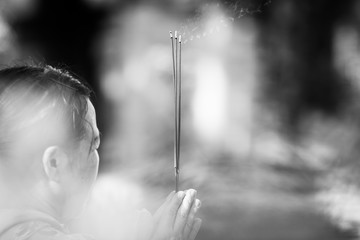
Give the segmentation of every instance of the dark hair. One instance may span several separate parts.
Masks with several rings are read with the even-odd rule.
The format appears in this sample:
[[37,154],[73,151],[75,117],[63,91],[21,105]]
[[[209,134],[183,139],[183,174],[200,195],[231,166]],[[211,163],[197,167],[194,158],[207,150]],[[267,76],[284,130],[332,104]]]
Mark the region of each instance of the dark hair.
[[85,117],[88,107],[87,100],[90,98],[91,92],[90,88],[67,72],[47,65],[39,66],[24,65],[20,66],[8,67],[0,70],[0,156],[8,156],[10,152],[9,148],[13,143],[17,141],[16,136],[20,136],[20,132],[43,119],[52,115],[53,119],[60,118],[66,123],[69,139],[66,141],[73,146],[86,136],[86,122]]

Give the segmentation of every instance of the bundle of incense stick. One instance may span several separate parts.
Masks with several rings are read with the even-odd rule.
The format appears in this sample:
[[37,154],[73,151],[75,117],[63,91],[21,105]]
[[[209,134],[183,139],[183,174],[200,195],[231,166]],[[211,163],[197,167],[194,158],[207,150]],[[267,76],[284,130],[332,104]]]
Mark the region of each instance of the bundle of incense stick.
[[181,35],[178,36],[178,34],[176,30],[174,38],[170,30],[170,36],[172,48],[173,72],[174,93],[175,113],[175,124],[174,147],[174,157],[175,179],[175,191],[177,192],[179,189],[179,185],[180,163],[180,141],[181,119]]

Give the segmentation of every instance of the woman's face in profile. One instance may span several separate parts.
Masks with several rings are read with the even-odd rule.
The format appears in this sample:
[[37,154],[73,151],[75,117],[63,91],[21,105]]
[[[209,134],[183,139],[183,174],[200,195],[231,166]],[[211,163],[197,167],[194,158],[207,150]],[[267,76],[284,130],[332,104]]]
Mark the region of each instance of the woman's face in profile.
[[70,168],[67,175],[66,180],[67,181],[66,185],[68,190],[67,193],[67,199],[70,204],[72,209],[75,207],[77,210],[84,203],[96,179],[98,171],[99,159],[98,151],[97,150],[100,144],[99,131],[97,127],[96,120],[95,110],[91,102],[88,99],[88,111],[86,115],[86,122],[90,123],[88,128],[87,126],[87,132],[86,136],[80,143],[78,149],[76,149],[74,153],[71,154],[70,159]]

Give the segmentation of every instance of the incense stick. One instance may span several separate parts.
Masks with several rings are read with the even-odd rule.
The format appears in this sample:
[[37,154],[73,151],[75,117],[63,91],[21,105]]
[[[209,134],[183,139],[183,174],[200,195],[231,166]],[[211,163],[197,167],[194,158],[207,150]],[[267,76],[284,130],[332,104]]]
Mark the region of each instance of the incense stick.
[[178,61],[177,70],[178,68],[177,74],[178,72],[177,81],[177,111],[178,119],[177,142],[178,146],[177,147],[177,168],[179,172],[180,166],[180,152],[181,126],[181,36],[180,34],[178,40],[179,44]]
[[177,31],[175,31],[175,67],[176,71],[175,78],[175,86],[176,90],[175,95],[175,140],[175,150],[174,148],[175,156],[175,183],[175,191],[177,192],[179,189],[179,154],[178,156],[179,150],[179,112],[178,103],[179,105],[178,98],[179,93],[178,90],[178,44]]
[[172,33],[172,31],[169,31],[170,35],[172,50],[172,54],[173,70],[173,77],[174,91],[174,95],[176,95],[176,67],[175,63],[174,48],[174,41]]
[[174,140],[174,158],[175,178],[175,190],[177,193],[178,189],[178,174],[176,169],[177,169],[177,144],[177,127],[176,129],[177,123],[177,113],[176,108],[177,102],[176,100],[177,92],[176,69],[177,64],[176,66],[175,56],[174,41],[173,36],[171,30],[170,33],[169,31],[170,35],[172,49],[172,53],[173,71],[173,75],[174,95]]
[[174,47],[174,40],[171,30],[170,32],[170,36],[172,47],[173,72],[174,92],[174,109],[175,107],[174,114],[175,123],[174,140],[174,157],[175,179],[175,191],[177,192],[179,189],[179,185],[180,163],[180,141],[181,119],[181,34],[178,39],[177,31],[175,31],[175,50]]

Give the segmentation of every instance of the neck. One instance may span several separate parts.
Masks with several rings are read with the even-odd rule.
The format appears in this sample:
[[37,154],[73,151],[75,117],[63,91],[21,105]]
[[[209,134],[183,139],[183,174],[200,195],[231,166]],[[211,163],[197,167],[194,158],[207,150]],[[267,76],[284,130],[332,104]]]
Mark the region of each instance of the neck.
[[50,191],[44,184],[39,184],[31,188],[24,189],[24,187],[14,186],[13,185],[10,189],[8,185],[4,188],[2,187],[0,198],[0,209],[13,209],[32,210],[36,210],[46,214],[54,218],[60,222],[63,222],[62,211],[63,207],[61,203],[61,197],[57,196]]

